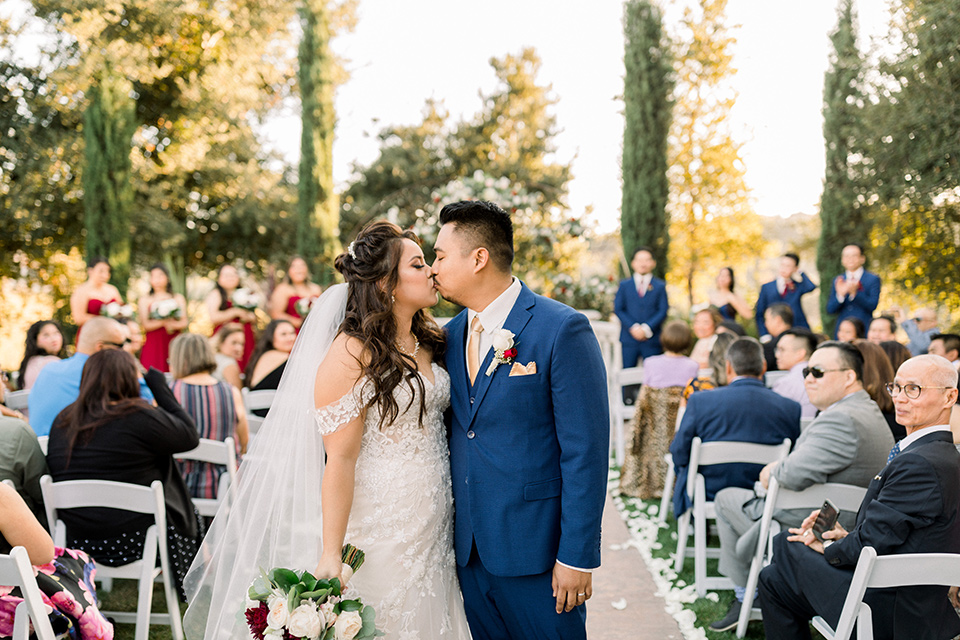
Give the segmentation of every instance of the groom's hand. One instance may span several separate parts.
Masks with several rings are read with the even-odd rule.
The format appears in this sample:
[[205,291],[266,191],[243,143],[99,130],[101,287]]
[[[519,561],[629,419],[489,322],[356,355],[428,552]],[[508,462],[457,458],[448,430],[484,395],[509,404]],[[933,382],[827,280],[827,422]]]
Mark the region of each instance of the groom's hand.
[[556,599],[556,612],[559,614],[565,611],[572,611],[574,607],[585,603],[592,595],[592,574],[574,569],[557,562],[553,570],[552,580],[553,594]]

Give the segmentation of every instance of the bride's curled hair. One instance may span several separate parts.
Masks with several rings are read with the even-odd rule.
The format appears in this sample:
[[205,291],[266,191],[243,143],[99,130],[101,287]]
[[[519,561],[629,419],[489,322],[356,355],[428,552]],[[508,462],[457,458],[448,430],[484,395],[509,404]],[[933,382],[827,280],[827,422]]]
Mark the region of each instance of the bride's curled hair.
[[[363,345],[362,373],[373,385],[374,394],[366,408],[379,404],[381,426],[394,422],[400,411],[393,394],[396,387],[404,381],[410,387],[411,399],[419,388],[421,427],[426,408],[424,383],[417,373],[415,360],[398,349],[398,328],[392,309],[393,293],[399,282],[399,266],[403,250],[403,240],[408,239],[420,244],[420,240],[412,230],[403,230],[395,224],[383,220],[372,222],[362,229],[348,250],[336,257],[335,266],[349,285],[344,320],[340,327],[340,332],[360,340]],[[446,345],[443,332],[426,310],[420,309],[412,319],[412,332],[422,347],[430,351],[434,360],[442,363]]]

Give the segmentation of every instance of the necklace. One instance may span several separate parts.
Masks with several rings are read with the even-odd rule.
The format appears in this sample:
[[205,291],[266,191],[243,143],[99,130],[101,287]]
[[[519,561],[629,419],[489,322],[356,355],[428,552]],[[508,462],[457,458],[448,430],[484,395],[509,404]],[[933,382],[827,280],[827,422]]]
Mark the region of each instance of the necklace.
[[413,353],[408,352],[400,342],[401,341],[397,340],[396,345],[398,349],[401,353],[414,359],[415,360],[418,354],[420,348],[420,344],[418,339],[414,335],[414,346]]

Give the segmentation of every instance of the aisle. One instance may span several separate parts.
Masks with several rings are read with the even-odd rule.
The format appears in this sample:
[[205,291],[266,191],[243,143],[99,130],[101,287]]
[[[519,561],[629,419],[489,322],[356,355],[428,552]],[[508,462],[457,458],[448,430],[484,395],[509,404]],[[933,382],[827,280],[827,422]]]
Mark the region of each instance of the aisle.
[[[627,528],[608,495],[606,501],[602,523],[602,565],[594,574],[594,594],[588,606],[587,627],[589,640],[670,639],[680,640],[682,635],[676,622],[664,609],[664,600],[655,595],[655,586],[648,570],[637,549],[631,547],[611,549],[611,545],[618,547],[630,539]],[[616,609],[611,603],[625,601],[625,607],[621,610]]]

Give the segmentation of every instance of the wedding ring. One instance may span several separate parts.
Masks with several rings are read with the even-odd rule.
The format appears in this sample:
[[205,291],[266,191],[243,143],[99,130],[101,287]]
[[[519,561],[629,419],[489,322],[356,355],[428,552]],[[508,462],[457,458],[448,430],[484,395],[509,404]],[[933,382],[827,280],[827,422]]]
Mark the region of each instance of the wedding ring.
[[583,593],[579,593],[576,595],[580,596],[584,596],[587,594]]

